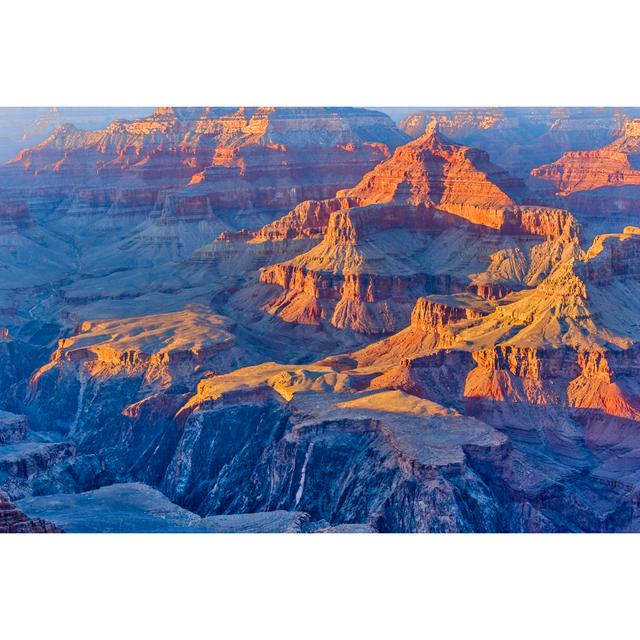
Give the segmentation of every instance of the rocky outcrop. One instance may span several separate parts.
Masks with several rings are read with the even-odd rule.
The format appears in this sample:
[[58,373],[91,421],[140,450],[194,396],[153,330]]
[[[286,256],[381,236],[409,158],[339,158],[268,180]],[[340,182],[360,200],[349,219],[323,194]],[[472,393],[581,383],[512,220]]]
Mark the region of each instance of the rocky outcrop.
[[273,211],[287,210],[306,200],[326,198],[345,185],[354,183],[371,167],[389,155],[386,145],[369,144],[356,146],[326,148],[319,146],[310,153],[311,140],[307,145],[298,149],[279,145],[256,146],[235,148],[219,157],[220,148],[216,152],[213,165],[194,175],[189,184],[182,192],[188,199],[205,198],[212,209],[224,211],[262,209]]
[[[387,366],[371,382],[371,387],[377,389],[396,389],[421,398],[462,408],[466,376],[472,367],[472,358],[468,352],[433,348],[432,341],[422,353],[411,354],[406,348]],[[416,343],[413,335],[412,343]],[[379,360],[384,364],[384,358]]]
[[41,483],[44,487],[47,479],[56,475],[57,471],[61,470],[65,463],[70,463],[76,454],[76,447],[73,441],[51,442],[42,442],[26,441],[16,444],[0,447],[0,486],[13,498],[21,497],[30,493],[34,487]]
[[378,205],[332,212],[322,242],[307,253],[290,261],[265,268],[261,271],[260,282],[267,284],[276,284],[284,289],[285,293],[269,302],[264,309],[290,322],[318,323],[322,319],[339,328],[349,328],[366,333],[391,332],[405,324],[414,301],[425,288],[442,286],[442,291],[451,286],[451,278],[438,278],[425,273],[394,274],[386,270],[379,259],[375,270],[367,268],[367,256],[362,253],[360,248],[370,237],[389,229],[421,229],[442,226],[435,211],[427,208],[389,205]]
[[[105,420],[85,422],[82,449],[85,455],[107,452],[119,476],[151,482],[181,506],[204,516],[280,510],[307,512],[312,521],[325,521],[332,525],[363,523],[380,531],[605,530],[630,523],[623,489],[608,498],[612,513],[590,513],[570,504],[586,499],[577,486],[546,477],[549,455],[560,465],[553,473],[569,475],[594,466],[578,424],[588,424],[595,412],[610,411],[608,405],[584,402],[586,397],[603,398],[592,384],[590,393],[582,391],[583,378],[611,385],[611,368],[595,352],[503,346],[471,352],[438,349],[430,355],[400,360],[398,365],[373,378],[366,363],[360,373],[357,354],[332,364],[302,366],[270,364],[203,379],[194,395],[168,396],[162,394],[125,408],[119,428]],[[421,301],[415,310],[413,331],[425,332],[469,319],[460,305]],[[510,441],[512,437],[526,446],[543,443],[546,462],[526,458]],[[620,376],[637,376],[635,360],[629,352],[615,363]],[[584,492],[606,491],[596,483],[585,485]],[[605,446],[591,429],[591,446]]]
[[39,518],[29,518],[12,503],[4,493],[0,491],[0,533],[57,533],[61,531],[56,525],[46,520]]
[[286,321],[307,324],[317,324],[322,320],[327,320],[335,327],[341,329],[347,328],[368,334],[390,333],[402,327],[406,322],[416,297],[426,290],[446,293],[455,287],[448,278],[438,278],[420,274],[408,276],[392,276],[372,274],[350,274],[342,277],[316,272],[308,272],[290,265],[276,265],[263,271],[260,282],[279,285],[288,292],[271,300],[263,309]]
[[[531,346],[565,344],[577,349],[606,348],[628,348],[636,342],[635,335],[636,292],[640,283],[637,277],[635,234],[629,233],[595,241],[593,249],[579,257],[569,253],[536,287],[522,293],[510,302],[497,307],[494,312],[475,325],[463,329],[458,335],[459,341],[478,346],[503,342]],[[614,312],[616,290],[630,298]],[[622,263],[613,256],[625,255],[626,260]]]
[[[486,397],[484,405],[469,393],[468,376],[477,368],[507,375],[524,382],[567,371],[557,354],[536,354],[530,351],[505,350],[471,355],[460,351],[446,351],[402,364],[421,385],[425,400],[417,400],[420,389],[407,383],[407,391],[358,392],[346,372],[337,377],[327,366],[302,368],[271,365],[209,378],[175,415],[179,429],[171,455],[154,448],[133,449],[144,453],[141,468],[161,470],[157,486],[175,502],[202,515],[304,510],[312,520],[337,525],[353,523],[366,524],[380,531],[438,531],[603,530],[629,522],[623,490],[609,498],[612,511],[607,514],[583,513],[581,507],[568,508],[586,498],[569,483],[557,484],[559,477],[568,477],[590,464],[583,443],[570,417],[565,425],[539,412],[505,424],[504,401],[508,398]],[[546,455],[563,461],[554,479],[545,477],[544,462],[524,458],[507,437],[486,424],[497,420],[500,415],[500,428],[528,443],[547,437]],[[439,394],[450,402],[459,394],[463,406],[473,399],[474,419],[430,399]],[[585,492],[606,491],[589,485]],[[342,395],[327,395],[327,386]],[[573,467],[564,467],[571,458]]]
[[[470,282],[468,273],[455,272],[455,263],[442,262],[439,269],[429,257],[437,252],[438,237],[451,229],[462,230],[461,241],[480,246],[476,227],[432,207],[384,204],[339,210],[331,214],[325,233],[320,243],[307,252],[289,261],[262,268],[260,282],[281,286],[285,292],[268,303],[264,309],[286,321],[315,324],[324,319],[339,328],[348,328],[365,333],[386,333],[398,330],[407,324],[409,313],[418,297],[426,293],[447,294],[469,290],[487,300],[498,300],[514,289],[547,273],[563,251],[563,247],[576,245],[579,229],[570,214],[561,210],[516,208],[504,210],[498,233],[507,237],[510,231],[520,238],[543,236],[558,248],[553,252],[544,252],[547,262],[543,264],[538,256],[541,252],[530,246],[520,253],[522,262],[528,265],[505,277],[510,269],[504,262],[514,263],[508,256],[498,263],[499,252],[492,254],[496,261],[496,268],[478,275]],[[494,241],[487,246],[488,255],[496,245]]]
[[638,162],[640,151],[638,120],[627,120],[616,139],[604,146],[596,148],[589,146],[582,150],[570,150],[554,161],[532,169],[530,183],[532,188],[539,191],[541,196],[586,217],[587,222],[594,216],[608,216],[614,213],[635,224],[636,206],[640,189],[640,174]]
[[311,271],[294,264],[281,264],[263,269],[260,278],[262,283],[279,285],[286,293],[272,299],[264,306],[265,310],[289,322],[317,324],[322,320],[330,322],[334,327],[372,334],[389,333],[398,330],[407,323],[415,301],[423,292],[446,293],[464,290],[464,286],[449,275],[436,276],[418,273],[401,275],[358,273],[334,274],[321,271]]
[[424,331],[432,331],[442,329],[451,323],[466,319],[478,318],[483,317],[484,313],[471,307],[459,306],[455,306],[449,303],[425,298],[418,298],[411,315],[411,327]]
[[455,139],[462,139],[467,131],[486,130],[506,125],[508,121],[507,110],[498,108],[488,109],[472,109],[452,111],[433,111],[425,110],[409,115],[401,121],[399,127],[414,139],[420,137],[430,123],[436,120],[439,127],[445,135],[450,136]]
[[18,442],[24,439],[27,434],[27,421],[26,416],[14,414],[12,413],[0,410],[0,445],[9,443]]
[[537,236],[543,236],[568,243],[579,239],[580,233],[579,224],[568,210],[544,207],[526,206],[521,206],[508,211],[501,229],[505,233],[522,233]]
[[578,364],[580,368],[580,375],[571,381],[568,390],[569,399],[571,406],[581,409],[600,411],[606,415],[636,421],[640,420],[640,394],[635,381],[640,370],[640,362],[638,348],[619,353],[607,353],[597,350],[578,353]]
[[602,234],[596,237],[586,255],[587,259],[583,267],[586,277],[589,281],[604,284],[610,283],[616,277],[640,277],[640,227],[625,227],[623,234]]
[[[194,385],[200,375],[210,368],[228,370],[241,364],[246,355],[235,346],[235,339],[231,331],[234,325],[228,319],[209,313],[204,307],[194,306],[179,312],[84,324],[77,335],[61,340],[49,362],[35,372],[29,383],[29,402],[27,409],[36,421],[63,432],[82,433],[82,425],[95,419],[97,410],[103,412],[104,419],[117,423],[120,412],[128,405],[141,399],[141,395],[164,389],[182,390]],[[101,395],[109,399],[100,401]]]
[[545,165],[532,170],[532,175],[537,178],[552,182],[558,190],[558,195],[565,196],[575,192],[593,190],[603,187],[633,185],[640,185],[640,171],[633,169],[626,153],[608,148],[600,150],[573,152],[566,153],[559,161],[550,165]]
[[20,507],[30,514],[43,514],[63,528],[65,532],[76,533],[274,533],[301,533],[309,522],[309,515],[303,512],[289,512],[281,511],[201,517],[172,503],[159,491],[141,483],[119,483],[83,493],[33,497],[20,501]]
[[398,388],[406,391],[405,386],[398,386],[398,381],[412,376],[407,375],[407,366],[409,362],[448,347],[455,342],[454,334],[450,331],[450,327],[483,317],[491,310],[491,305],[463,292],[463,294],[424,297],[418,298],[412,311],[409,326],[381,341],[372,344],[350,354],[353,363],[359,367],[374,367],[378,369],[390,368],[372,382],[373,388]]
[[[546,275],[567,245],[578,245],[580,230],[570,211],[516,203],[510,194],[517,194],[523,185],[492,164],[483,152],[449,142],[440,135],[435,120],[422,137],[396,149],[395,154],[366,175],[354,188],[338,192],[336,199],[301,204],[295,210],[259,231],[249,242],[257,242],[323,236],[319,244],[296,258],[261,269],[260,282],[279,285],[286,291],[265,305],[264,309],[290,323],[317,324],[326,321],[335,326],[369,334],[395,332],[405,325],[416,298],[426,293],[450,293],[470,290],[484,299],[496,300]],[[437,252],[438,236],[459,229],[460,241],[481,247],[479,239],[493,236],[484,255],[477,255],[478,261],[491,260],[488,270],[470,276],[467,262],[457,274],[455,264],[426,258]],[[545,251],[546,263],[539,258],[544,252],[532,247],[526,237],[544,238],[556,248]],[[526,247],[495,252],[496,244],[506,243],[506,237],[514,237]]]
[[353,207],[359,206],[360,202],[357,198],[333,198],[319,201],[309,200],[301,203],[285,216],[261,228],[251,238],[258,242],[262,242],[292,239],[303,237],[315,237],[323,235],[326,230],[332,213]]
[[[506,526],[506,520],[496,511],[480,479],[471,470],[469,459],[497,464],[509,450],[503,437],[475,420],[461,418],[430,403],[419,404],[399,396],[363,398],[354,405],[335,405],[306,386],[318,375],[312,370],[304,374],[307,384],[286,375],[293,397],[302,397],[298,413],[283,402],[284,379],[276,366],[264,370],[267,380],[262,396],[241,392],[246,383],[261,385],[261,369],[247,372],[248,377],[213,378],[201,386],[178,415],[181,426],[178,444],[159,485],[163,492],[179,504],[202,515],[283,510],[307,512],[313,520],[334,524],[361,523],[382,531],[432,531],[495,530]],[[463,420],[449,444],[432,450],[429,440],[442,438],[449,430],[448,423]],[[391,399],[408,414],[397,418],[376,416],[378,406],[388,406]],[[305,400],[321,401],[327,413],[309,421]],[[485,507],[479,511],[470,508],[478,495],[485,495]],[[426,430],[418,425],[425,420],[431,421],[431,428]],[[416,483],[424,499],[414,500]],[[149,451],[147,463],[153,465],[153,452]],[[434,488],[440,497],[434,501]]]

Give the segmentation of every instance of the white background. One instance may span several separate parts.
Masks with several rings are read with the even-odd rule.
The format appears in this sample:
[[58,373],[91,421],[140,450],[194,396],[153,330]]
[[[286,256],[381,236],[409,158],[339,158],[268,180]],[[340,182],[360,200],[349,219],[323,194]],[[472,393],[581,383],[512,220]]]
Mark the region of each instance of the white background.
[[[627,2],[572,3],[559,0],[441,2],[254,1],[219,2],[114,0],[76,1],[3,2],[0,27],[0,106],[176,105],[319,105],[380,106],[640,105],[637,11]],[[637,638],[637,578],[640,561],[639,536],[342,536],[5,536],[0,539],[0,637],[5,638],[368,638],[438,637],[457,638]]]

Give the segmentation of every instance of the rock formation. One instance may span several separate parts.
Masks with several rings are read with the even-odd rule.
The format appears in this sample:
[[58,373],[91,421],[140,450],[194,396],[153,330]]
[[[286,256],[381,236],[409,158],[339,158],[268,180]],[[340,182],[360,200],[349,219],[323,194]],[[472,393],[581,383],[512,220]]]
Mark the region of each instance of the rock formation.
[[9,500],[5,493],[0,491],[0,533],[56,533],[60,531],[56,525],[46,520],[39,518],[29,518],[13,504]]
[[633,157],[640,154],[640,119],[626,122],[622,136],[604,147],[593,150],[567,152],[556,162],[533,169],[531,173],[535,177],[552,182],[558,190],[558,195],[567,195],[581,191],[587,191],[609,186],[640,185],[640,171],[633,166]]
[[[389,333],[403,327],[415,300],[423,293],[446,294],[471,290],[484,298],[498,298],[547,272],[562,246],[577,242],[578,228],[569,211],[517,204],[507,192],[519,192],[521,183],[490,163],[485,153],[452,143],[440,136],[434,120],[423,136],[397,149],[393,156],[373,169],[352,189],[339,191],[334,199],[300,205],[283,218],[257,232],[249,242],[263,242],[323,235],[320,242],[310,250],[287,261],[262,269],[261,282],[281,286],[286,292],[270,301],[264,308],[288,322],[311,323],[326,321],[339,328],[348,328],[365,333]],[[546,239],[544,254],[549,264],[540,264],[541,248],[534,245],[536,235]],[[457,244],[465,246],[466,251],[456,261]],[[514,273],[513,261],[522,263],[518,273]]]
[[[29,382],[29,397],[39,410],[31,415],[34,421],[46,422],[47,428],[73,432],[81,428],[86,420],[92,421],[96,418],[91,400],[101,395],[110,400],[102,403],[106,421],[118,416],[127,405],[160,390],[182,390],[194,385],[200,375],[210,369],[226,371],[249,361],[245,350],[237,347],[232,331],[234,325],[229,319],[209,313],[205,308],[194,306],[178,312],[82,324],[78,334],[60,341],[50,360],[33,374]],[[60,389],[68,385],[68,394],[59,393]]]
[[22,415],[18,415],[8,412],[0,410],[0,444],[4,444],[16,442],[24,439],[27,432],[27,422],[26,417]]
[[554,188],[557,201],[566,206],[586,214],[599,215],[612,213],[633,214],[640,189],[640,119],[627,120],[620,136],[607,145],[594,149],[567,152],[554,162],[531,169],[535,187],[544,189],[546,184]]

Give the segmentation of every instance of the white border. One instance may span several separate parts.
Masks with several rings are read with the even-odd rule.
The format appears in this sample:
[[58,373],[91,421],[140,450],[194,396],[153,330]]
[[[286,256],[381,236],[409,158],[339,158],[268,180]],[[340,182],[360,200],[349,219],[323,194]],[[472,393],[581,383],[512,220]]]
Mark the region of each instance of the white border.
[[638,10],[627,0],[590,1],[532,0],[459,0],[433,2],[410,0],[317,0],[305,3],[298,0],[243,0],[219,3],[210,0],[34,0],[3,3],[0,42],[2,66],[0,106],[19,106],[207,105],[386,105],[391,106],[640,105],[637,75],[638,45]]
[[640,568],[637,537],[632,535],[322,535],[76,535],[61,536],[5,536],[2,540],[2,579],[0,583],[3,637],[86,639],[143,638],[319,638],[484,638],[496,640],[536,638],[634,638],[637,627],[637,596],[634,582]]

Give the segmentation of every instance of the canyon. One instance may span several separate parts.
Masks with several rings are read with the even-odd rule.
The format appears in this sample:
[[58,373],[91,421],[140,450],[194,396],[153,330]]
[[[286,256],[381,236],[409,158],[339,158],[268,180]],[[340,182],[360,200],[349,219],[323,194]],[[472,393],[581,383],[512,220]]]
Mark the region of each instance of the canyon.
[[24,146],[0,167],[0,532],[277,532],[281,533],[466,532],[632,532],[640,529],[640,108],[481,108],[420,110],[397,124],[382,110],[360,108],[250,107],[165,107],[136,112],[70,113],[77,124],[59,120],[66,112],[11,113],[13,141],[22,130]]

